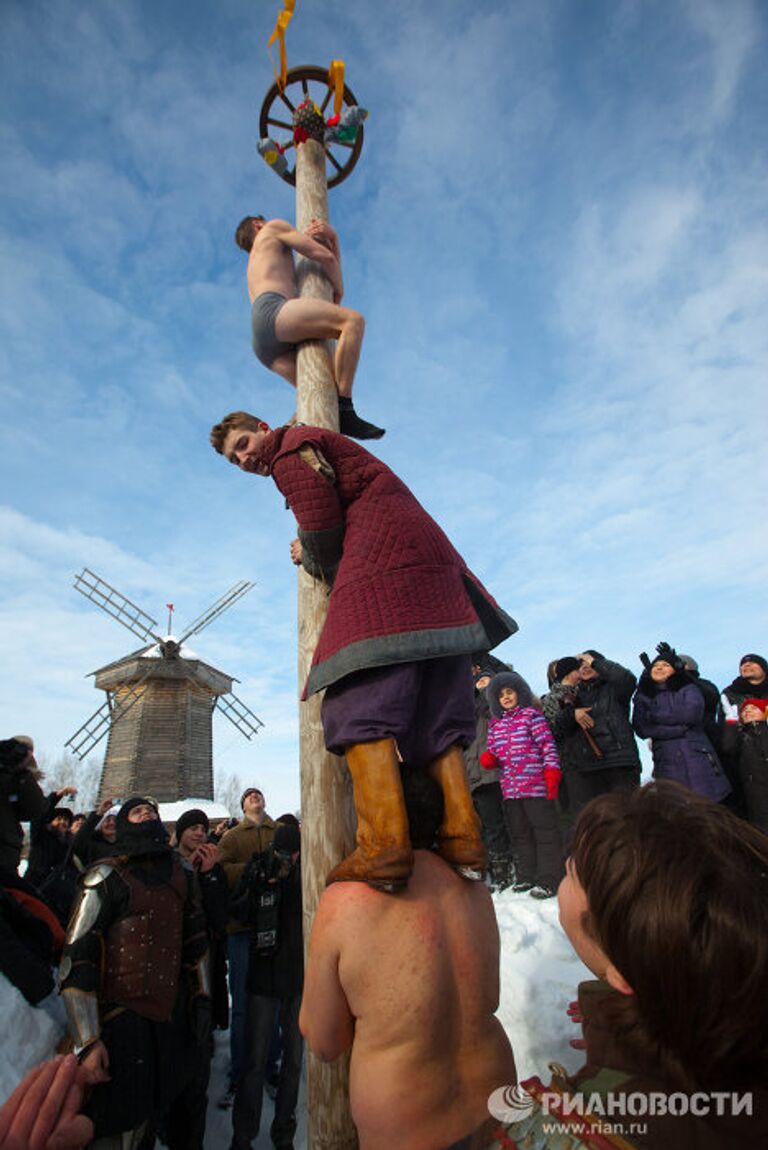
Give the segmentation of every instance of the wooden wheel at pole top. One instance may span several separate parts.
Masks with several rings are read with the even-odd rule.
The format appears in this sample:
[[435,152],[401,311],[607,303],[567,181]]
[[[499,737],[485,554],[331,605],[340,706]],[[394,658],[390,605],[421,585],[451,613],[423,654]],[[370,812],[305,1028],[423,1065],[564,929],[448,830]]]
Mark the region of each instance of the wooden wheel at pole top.
[[[308,100],[316,104],[324,118],[335,94],[328,84],[328,70],[314,66],[300,66],[288,70],[283,90],[276,81],[266,94],[260,113],[260,134],[262,138],[270,137],[277,140],[282,132],[289,132],[289,140],[279,142],[289,165],[280,177],[295,187],[295,161],[291,167],[290,149],[294,149],[294,117],[300,104]],[[362,123],[358,128],[354,141],[335,140],[322,142],[326,157],[327,186],[331,188],[341,183],[354,169],[362,149],[364,133]],[[343,90],[343,110],[357,105],[357,99],[345,83]]]

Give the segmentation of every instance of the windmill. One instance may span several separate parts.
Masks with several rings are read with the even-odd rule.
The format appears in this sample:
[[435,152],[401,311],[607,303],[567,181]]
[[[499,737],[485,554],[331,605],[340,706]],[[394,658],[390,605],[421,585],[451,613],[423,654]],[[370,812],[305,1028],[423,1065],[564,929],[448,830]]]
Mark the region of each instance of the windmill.
[[248,740],[264,725],[232,691],[233,678],[199,659],[185,644],[255,586],[246,580],[236,584],[184,630],[179,638],[158,634],[158,622],[86,567],[75,579],[74,588],[143,641],[145,646],[94,672],[96,687],[106,692],[107,700],[65,744],[75,754],[82,759],[109,733],[99,793],[99,799],[140,793],[152,795],[158,801],[173,802],[190,796],[213,798],[212,715],[217,707]]

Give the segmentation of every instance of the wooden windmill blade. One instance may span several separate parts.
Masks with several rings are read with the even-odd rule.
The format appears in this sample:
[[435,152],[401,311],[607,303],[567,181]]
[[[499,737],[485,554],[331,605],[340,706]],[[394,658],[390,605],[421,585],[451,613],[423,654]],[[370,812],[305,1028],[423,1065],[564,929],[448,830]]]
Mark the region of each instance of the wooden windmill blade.
[[111,722],[111,705],[108,699],[67,741],[64,746],[81,759],[85,758],[107,732]]
[[87,568],[84,568],[82,572],[75,577],[74,587],[90,601],[99,607],[133,633],[146,642],[160,642],[157,621],[141,609],[120,592]]
[[180,646],[193,635],[199,633],[255,586],[253,582],[243,580],[236,584],[199,617],[185,628],[181,636],[177,641]]
[[110,695],[105,702],[78,730],[64,745],[82,760],[89,754],[107,733],[113,725],[120,721],[141,696],[141,688],[154,669],[150,667],[142,677],[113,704]]
[[232,691],[227,694],[219,696],[214,703],[214,708],[218,708],[243,735],[250,740],[253,735],[257,734],[264,724],[245,703],[236,696]]

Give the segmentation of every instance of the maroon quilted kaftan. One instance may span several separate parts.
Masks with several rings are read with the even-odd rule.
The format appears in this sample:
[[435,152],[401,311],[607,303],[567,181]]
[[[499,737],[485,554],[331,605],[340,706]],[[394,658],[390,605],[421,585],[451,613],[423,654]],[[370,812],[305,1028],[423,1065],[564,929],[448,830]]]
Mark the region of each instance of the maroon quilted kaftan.
[[443,532],[400,479],[385,464],[355,442],[333,431],[296,425],[270,432],[263,453],[275,482],[297,519],[305,568],[332,584],[327,617],[314,654],[304,695],[315,693],[356,670],[491,649],[516,631],[518,625],[499,606],[471,572]]

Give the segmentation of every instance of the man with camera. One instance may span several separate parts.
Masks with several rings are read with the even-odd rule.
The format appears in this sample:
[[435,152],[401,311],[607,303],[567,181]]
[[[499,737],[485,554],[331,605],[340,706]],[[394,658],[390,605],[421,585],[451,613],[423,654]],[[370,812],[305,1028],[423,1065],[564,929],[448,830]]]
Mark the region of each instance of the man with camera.
[[544,712],[553,727],[565,776],[570,813],[574,816],[592,799],[605,792],[631,790],[639,785],[641,766],[639,754],[630,719],[630,705],[637,681],[634,673],[590,648],[577,656],[557,660],[554,671],[561,676],[555,683],[566,684],[566,691],[556,685],[544,705]]
[[[228,917],[229,895],[226,878],[219,862],[218,845],[209,841],[210,822],[204,810],[194,808],[184,811],[175,824],[174,835],[176,851],[189,881],[199,892],[205,923],[209,954],[211,1011],[211,1029],[228,1029],[229,1017],[226,972],[226,925]],[[190,1052],[187,1062],[187,1074],[184,1086],[173,1102],[165,1118],[165,1142],[168,1147],[181,1147],[185,1150],[202,1150],[206,1127],[210,1070],[213,1053],[213,1039],[211,1035]]]
[[[266,812],[265,797],[259,788],[248,786],[241,796],[242,821],[226,832],[220,841],[220,859],[231,894],[235,891],[245,868],[251,859],[265,851],[273,840],[276,824]],[[241,1073],[244,1036],[246,989],[249,943],[247,928],[231,915],[227,927],[227,949],[229,964],[229,984],[231,1000],[230,1039],[230,1080],[228,1090],[219,1102],[220,1108],[225,1109],[232,1105],[235,1089]]]
[[293,1150],[303,1045],[298,1023],[303,983],[302,903],[300,868],[300,830],[294,824],[278,824],[273,842],[265,852],[253,858],[244,870],[233,909],[249,927],[250,949],[242,1074],[237,1084],[234,1102],[232,1150],[247,1150],[259,1132],[266,1064],[275,1023],[278,1018],[282,1035],[282,1058],[270,1135],[276,1150]]

